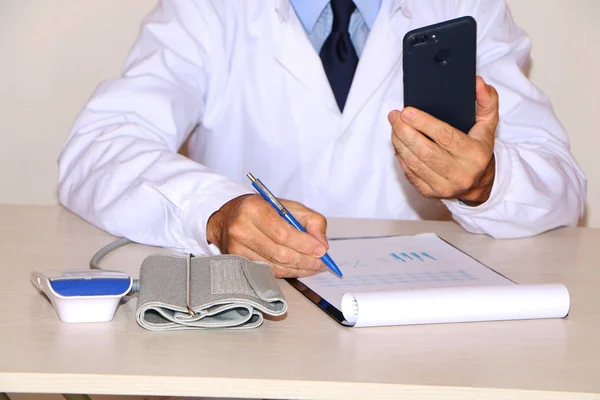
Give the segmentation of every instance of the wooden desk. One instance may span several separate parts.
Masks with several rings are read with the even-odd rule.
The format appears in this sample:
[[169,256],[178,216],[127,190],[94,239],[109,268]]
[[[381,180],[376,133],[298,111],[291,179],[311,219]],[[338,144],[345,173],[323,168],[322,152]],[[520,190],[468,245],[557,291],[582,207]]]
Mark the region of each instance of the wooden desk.
[[[49,304],[29,283],[30,272],[37,269],[86,268],[94,251],[114,239],[59,207],[0,206],[0,392],[25,392],[164,395],[310,399],[577,399],[600,398],[600,229],[564,228],[534,238],[517,240],[496,240],[466,233],[453,223],[332,220],[329,233],[333,236],[435,232],[483,262],[520,283],[565,283],[572,295],[572,309],[567,319],[353,329],[343,328],[282,281],[290,307],[285,320],[267,322],[260,328],[248,331],[191,331],[155,333],[140,328],[134,320],[135,299],[121,306],[113,322],[93,324],[64,324],[58,320]],[[130,245],[106,257],[103,267],[123,270],[135,276],[144,257],[161,249]]]

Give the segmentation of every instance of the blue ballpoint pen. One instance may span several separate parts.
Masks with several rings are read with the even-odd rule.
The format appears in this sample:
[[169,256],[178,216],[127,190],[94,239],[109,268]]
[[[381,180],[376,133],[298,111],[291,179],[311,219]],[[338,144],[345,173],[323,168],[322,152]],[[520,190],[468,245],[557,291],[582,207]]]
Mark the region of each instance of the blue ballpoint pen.
[[[253,187],[257,190],[260,195],[272,205],[285,220],[300,231],[307,232],[305,229],[283,205],[266,187],[260,180],[256,178],[249,172],[247,175],[251,182]],[[343,277],[342,273],[330,256],[326,253],[321,259],[322,262],[338,276]]]

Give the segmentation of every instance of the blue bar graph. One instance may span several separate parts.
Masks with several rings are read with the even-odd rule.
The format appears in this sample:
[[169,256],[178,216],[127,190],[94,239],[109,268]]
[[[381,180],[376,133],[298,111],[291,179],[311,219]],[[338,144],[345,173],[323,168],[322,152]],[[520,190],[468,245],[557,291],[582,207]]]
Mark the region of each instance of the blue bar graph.
[[416,261],[425,262],[429,260],[434,261],[438,260],[432,255],[426,252],[411,252],[409,253],[403,252],[399,253],[389,253],[389,256],[395,260],[400,262],[405,263],[412,261]]
[[413,252],[410,254],[419,260],[423,262],[424,261],[418,253]]
[[405,262],[406,262],[402,257],[394,253],[390,253],[390,257],[391,256],[395,259],[400,261],[404,263]]

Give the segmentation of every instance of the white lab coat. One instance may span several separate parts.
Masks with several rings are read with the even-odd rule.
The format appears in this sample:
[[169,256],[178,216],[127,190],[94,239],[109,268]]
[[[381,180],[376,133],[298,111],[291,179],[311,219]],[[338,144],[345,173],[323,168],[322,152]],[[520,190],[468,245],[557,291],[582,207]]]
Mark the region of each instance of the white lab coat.
[[[568,139],[545,96],[526,79],[521,70],[529,55],[530,41],[514,23],[502,0],[384,0],[362,54],[343,114],[339,111],[318,56],[288,0],[164,0],[144,21],[142,32],[128,58],[123,76],[101,83],[75,123],[60,158],[59,197],[62,204],[104,230],[139,242],[203,253],[216,250],[206,244],[205,230],[208,218],[228,200],[252,191],[245,173],[253,172],[279,197],[296,200],[329,217],[404,219],[437,218],[448,212],[468,231],[504,238],[533,235],[558,226],[576,224],[584,205],[586,180],[569,151]],[[478,21],[478,74],[498,90],[500,97],[500,119],[495,150],[496,175],[491,198],[479,207],[469,207],[456,201],[424,200],[406,179],[394,155],[387,112],[403,108],[402,39],[407,30],[469,14]],[[188,158],[176,153],[187,139]]]

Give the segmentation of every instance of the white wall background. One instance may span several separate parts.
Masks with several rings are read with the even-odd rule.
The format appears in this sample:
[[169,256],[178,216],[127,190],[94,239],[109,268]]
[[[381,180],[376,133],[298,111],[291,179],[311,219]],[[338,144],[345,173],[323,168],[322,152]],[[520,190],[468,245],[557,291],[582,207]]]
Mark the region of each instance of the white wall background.
[[[137,34],[141,18],[154,6],[155,0],[0,0],[0,203],[56,204],[57,158],[74,118],[99,81],[119,74],[126,55]],[[595,167],[600,149],[600,29],[600,0],[509,0],[515,19],[533,38],[531,78],[553,101],[557,113],[571,137],[573,152],[588,177],[588,191],[586,224],[600,228],[600,168]]]

